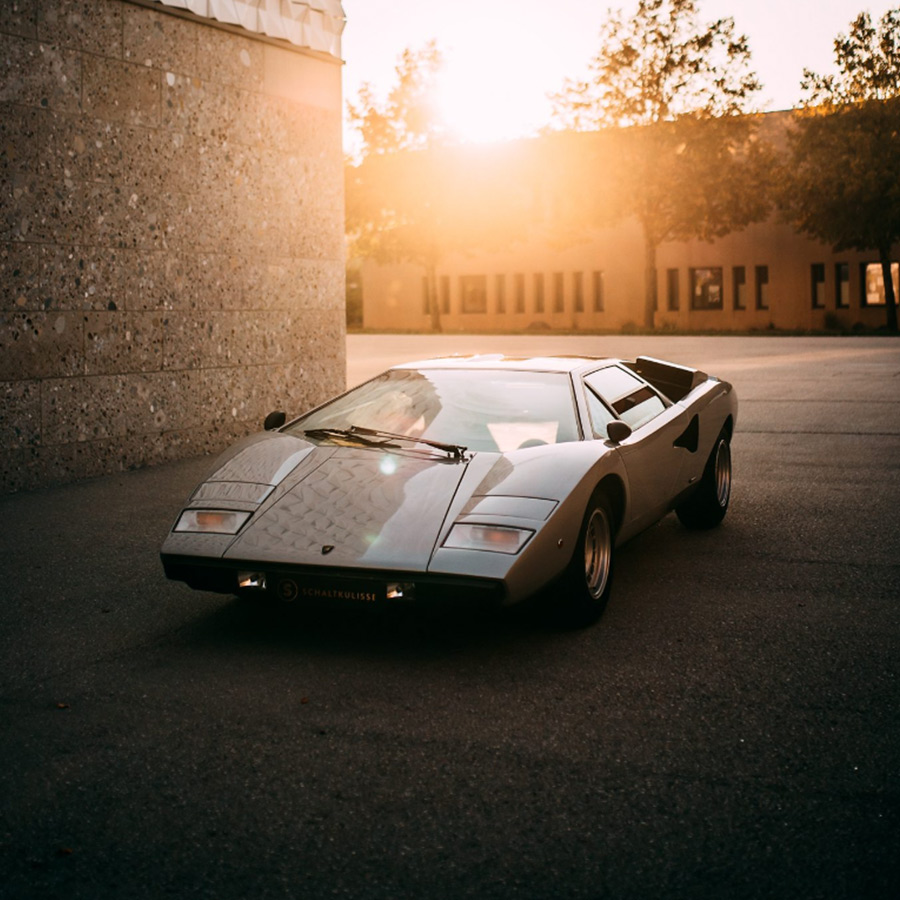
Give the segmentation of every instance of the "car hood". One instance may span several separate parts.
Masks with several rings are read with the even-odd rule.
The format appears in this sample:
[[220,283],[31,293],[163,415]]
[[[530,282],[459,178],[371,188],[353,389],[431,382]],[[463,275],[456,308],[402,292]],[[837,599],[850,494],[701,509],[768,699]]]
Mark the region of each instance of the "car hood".
[[255,515],[224,553],[224,558],[303,565],[404,569],[426,569],[451,503],[468,463],[412,453],[394,453],[347,447],[316,446],[303,455],[302,462]]

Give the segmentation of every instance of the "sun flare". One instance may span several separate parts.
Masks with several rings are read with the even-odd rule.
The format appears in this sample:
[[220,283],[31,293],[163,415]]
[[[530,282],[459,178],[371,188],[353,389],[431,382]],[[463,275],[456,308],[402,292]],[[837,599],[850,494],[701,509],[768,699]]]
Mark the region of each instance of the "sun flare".
[[442,122],[453,138],[468,142],[493,142],[518,137],[529,130],[530,123],[536,119],[536,107],[523,92],[521,81],[517,84],[515,78],[509,69],[491,65],[490,61],[480,64],[474,64],[463,59],[455,58],[447,61],[438,78],[437,91],[437,105]]

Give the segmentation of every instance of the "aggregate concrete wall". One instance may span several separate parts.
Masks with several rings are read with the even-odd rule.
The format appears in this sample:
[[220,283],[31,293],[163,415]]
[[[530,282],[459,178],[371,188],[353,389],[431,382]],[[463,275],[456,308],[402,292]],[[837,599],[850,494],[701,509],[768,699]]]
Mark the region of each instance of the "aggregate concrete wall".
[[298,411],[343,388],[345,375],[343,208],[340,63],[195,17],[117,0],[7,0],[0,5],[0,491],[18,490],[213,451],[252,430],[273,407]]

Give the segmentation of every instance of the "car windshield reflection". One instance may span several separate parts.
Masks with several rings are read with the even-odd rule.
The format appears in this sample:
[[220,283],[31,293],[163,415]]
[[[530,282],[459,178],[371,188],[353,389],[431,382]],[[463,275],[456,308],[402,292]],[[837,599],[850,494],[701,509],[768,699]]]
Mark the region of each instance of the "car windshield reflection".
[[471,450],[505,452],[520,448],[578,440],[575,408],[569,378],[566,374],[520,371],[426,369],[422,370],[391,370],[287,426],[285,432],[298,434],[315,429],[373,429],[464,446]]

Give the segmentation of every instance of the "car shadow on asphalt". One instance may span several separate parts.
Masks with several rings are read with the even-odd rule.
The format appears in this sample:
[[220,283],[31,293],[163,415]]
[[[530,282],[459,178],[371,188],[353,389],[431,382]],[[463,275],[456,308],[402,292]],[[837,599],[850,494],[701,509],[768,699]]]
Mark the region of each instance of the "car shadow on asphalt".
[[370,608],[342,609],[319,606],[303,608],[257,608],[246,601],[221,597],[222,605],[184,626],[179,632],[180,638],[195,647],[217,648],[225,652],[257,652],[330,656],[358,655],[392,657],[403,659],[442,657],[462,653],[478,654],[570,643],[582,632],[562,629],[548,612],[535,603],[510,609],[490,610],[473,608],[437,611],[420,608]]

